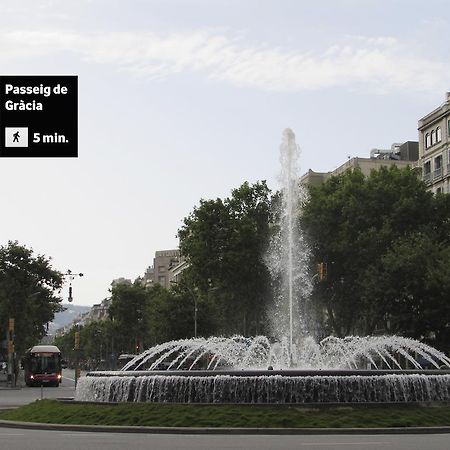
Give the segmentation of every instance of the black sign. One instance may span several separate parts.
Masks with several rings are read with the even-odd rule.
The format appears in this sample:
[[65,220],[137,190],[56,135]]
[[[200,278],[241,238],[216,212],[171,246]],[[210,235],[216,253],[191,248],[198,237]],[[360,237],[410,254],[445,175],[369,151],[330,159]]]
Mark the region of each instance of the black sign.
[[78,157],[78,76],[0,76],[0,157]]

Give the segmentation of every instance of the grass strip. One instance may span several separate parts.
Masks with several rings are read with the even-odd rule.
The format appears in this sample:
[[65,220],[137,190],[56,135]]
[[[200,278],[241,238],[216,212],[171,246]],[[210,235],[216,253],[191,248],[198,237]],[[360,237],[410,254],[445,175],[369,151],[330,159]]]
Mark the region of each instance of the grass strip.
[[197,405],[126,403],[117,405],[69,404],[51,400],[41,400],[13,410],[0,413],[0,419],[17,421],[68,424],[136,426],[171,427],[244,427],[267,428],[316,428],[331,427],[340,428],[349,427],[364,428],[383,427],[450,426],[450,407],[422,407],[418,406],[408,407],[400,406],[355,408],[347,406],[323,409],[308,408],[290,405],[274,406],[242,405]]

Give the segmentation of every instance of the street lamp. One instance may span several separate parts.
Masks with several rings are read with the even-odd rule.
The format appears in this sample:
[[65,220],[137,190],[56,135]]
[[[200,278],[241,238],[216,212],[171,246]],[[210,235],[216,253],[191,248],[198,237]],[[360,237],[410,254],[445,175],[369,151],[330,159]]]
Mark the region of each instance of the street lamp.
[[69,289],[68,302],[72,302],[73,301],[72,292],[72,281],[77,277],[82,277],[85,275],[82,273],[74,274],[69,268],[67,271],[63,276],[68,278],[69,282]]

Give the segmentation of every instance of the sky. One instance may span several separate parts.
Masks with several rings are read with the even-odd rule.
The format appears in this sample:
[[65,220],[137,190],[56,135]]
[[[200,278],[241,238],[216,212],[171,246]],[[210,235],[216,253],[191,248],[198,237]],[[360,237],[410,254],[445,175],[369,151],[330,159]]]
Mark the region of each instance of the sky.
[[[111,280],[120,277],[136,279],[153,263],[154,251],[178,247],[177,230],[200,199],[223,198],[246,181],[266,180],[272,189],[278,188],[279,150],[283,129],[292,127],[302,151],[301,170],[331,171],[352,156],[368,157],[372,148],[390,148],[392,143],[418,139],[417,121],[444,102],[445,92],[450,90],[450,20],[447,0],[323,0],[319,2],[296,0],[44,0],[0,1],[0,75],[79,75],[79,157],[70,159],[0,158],[0,246],[13,239],[52,259],[54,269],[84,273],[84,277],[73,281],[74,304],[91,305],[108,296]],[[62,294],[67,299],[67,285]]]

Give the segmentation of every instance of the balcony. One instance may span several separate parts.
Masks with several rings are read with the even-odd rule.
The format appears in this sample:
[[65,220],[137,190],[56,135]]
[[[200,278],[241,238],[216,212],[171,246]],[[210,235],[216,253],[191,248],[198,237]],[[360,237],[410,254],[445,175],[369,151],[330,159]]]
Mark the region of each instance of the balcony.
[[442,177],[442,167],[435,169],[433,173],[433,179],[436,180],[438,178]]
[[429,171],[428,173],[424,173],[423,176],[423,180],[426,184],[430,184],[431,182],[431,174]]

